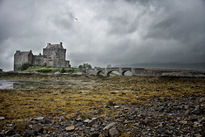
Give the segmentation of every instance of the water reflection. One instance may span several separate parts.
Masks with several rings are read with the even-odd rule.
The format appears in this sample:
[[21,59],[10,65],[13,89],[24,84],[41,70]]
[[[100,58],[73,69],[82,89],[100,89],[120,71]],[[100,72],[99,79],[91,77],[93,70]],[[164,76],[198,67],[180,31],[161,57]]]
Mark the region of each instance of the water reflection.
[[0,80],[0,89],[13,89],[14,87],[14,85],[15,81],[4,80]]
[[41,87],[45,86],[49,84],[50,83],[46,82],[41,83],[43,82],[29,81],[20,81],[4,80],[0,80],[0,89],[32,89]]
[[74,86],[77,84],[69,82],[55,81],[19,81],[15,80],[17,81],[11,80],[0,80],[0,89],[28,89],[45,88],[65,88],[69,87]]
[[56,88],[64,88],[62,89],[69,88],[69,89],[71,88],[92,87],[94,83],[95,84],[96,84],[95,81],[89,80],[90,81],[85,81],[76,79],[60,80],[37,80],[39,81],[32,80],[28,81],[22,80],[6,80],[0,79],[0,89],[18,89],[22,90],[39,89]]

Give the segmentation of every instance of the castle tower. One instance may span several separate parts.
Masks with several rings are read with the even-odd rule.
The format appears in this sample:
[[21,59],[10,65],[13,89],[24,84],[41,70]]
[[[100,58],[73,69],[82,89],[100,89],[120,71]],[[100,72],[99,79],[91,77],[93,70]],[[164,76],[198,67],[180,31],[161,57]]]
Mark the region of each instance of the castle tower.
[[47,61],[46,59],[46,64],[47,66],[56,67],[70,67],[69,63],[70,62],[65,60],[66,56],[66,49],[63,48],[62,42],[59,43],[61,44],[55,44],[47,43],[46,49],[45,47],[43,50],[43,55],[46,57]]
[[22,52],[19,50],[18,49],[14,55],[14,70],[16,70],[20,69],[23,64],[26,63],[32,64],[33,62],[33,54],[31,50],[29,51],[22,51]]

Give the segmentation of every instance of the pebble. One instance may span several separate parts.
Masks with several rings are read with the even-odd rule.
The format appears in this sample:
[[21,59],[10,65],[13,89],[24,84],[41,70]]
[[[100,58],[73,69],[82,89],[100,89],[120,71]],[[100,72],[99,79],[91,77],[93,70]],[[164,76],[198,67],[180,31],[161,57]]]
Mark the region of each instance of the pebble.
[[200,103],[205,102],[205,98],[203,97],[199,99],[199,101]]
[[92,132],[96,130],[93,128],[90,129],[91,133]]
[[119,108],[121,107],[119,106],[114,106],[114,108],[118,109]]
[[77,121],[81,121],[82,119],[83,118],[79,117],[75,120]]
[[197,122],[194,122],[194,127],[198,127],[202,125],[201,124]]
[[90,121],[91,120],[87,119],[82,122],[86,123],[89,123]]
[[109,124],[103,128],[103,130],[107,130],[111,128],[117,124],[114,122],[113,122]]
[[110,129],[109,130],[109,136],[112,137],[118,137],[120,134],[118,130],[114,127]]
[[1,116],[0,115],[0,120],[5,120],[5,117]]
[[187,121],[183,120],[181,120],[180,123],[183,124],[187,124]]
[[5,125],[8,127],[12,127],[14,125],[12,123],[10,124]]
[[75,125],[80,126],[84,125],[83,124],[82,122],[79,122]]
[[75,130],[75,126],[73,125],[66,127],[66,131],[71,131]]
[[44,119],[44,117],[40,116],[42,117],[39,117],[33,118],[33,120],[40,121]]

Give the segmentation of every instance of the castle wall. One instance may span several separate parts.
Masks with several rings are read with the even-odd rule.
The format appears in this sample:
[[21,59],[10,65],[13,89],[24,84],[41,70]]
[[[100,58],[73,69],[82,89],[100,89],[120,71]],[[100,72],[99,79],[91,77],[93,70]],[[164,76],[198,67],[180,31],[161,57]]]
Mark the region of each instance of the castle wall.
[[46,64],[46,60],[45,56],[41,55],[34,55],[33,58],[33,65],[38,66],[45,66]]
[[18,70],[20,67],[21,69],[21,67],[24,63],[28,63],[32,64],[33,56],[32,52],[26,53],[22,53],[19,51],[17,51],[14,56],[14,70]]
[[33,62],[32,63],[33,59],[33,54],[31,52],[28,56],[28,63],[32,64]]

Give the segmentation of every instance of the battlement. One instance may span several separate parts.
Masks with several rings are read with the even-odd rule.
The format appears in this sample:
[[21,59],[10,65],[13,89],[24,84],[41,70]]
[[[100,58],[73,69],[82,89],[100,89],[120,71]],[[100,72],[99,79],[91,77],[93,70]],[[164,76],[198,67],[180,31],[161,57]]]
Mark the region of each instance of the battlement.
[[46,49],[54,48],[63,49],[63,46],[61,41],[60,44],[55,44],[47,43]]

